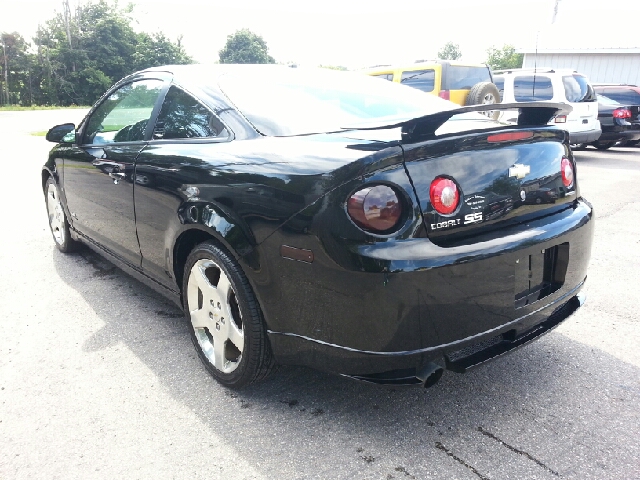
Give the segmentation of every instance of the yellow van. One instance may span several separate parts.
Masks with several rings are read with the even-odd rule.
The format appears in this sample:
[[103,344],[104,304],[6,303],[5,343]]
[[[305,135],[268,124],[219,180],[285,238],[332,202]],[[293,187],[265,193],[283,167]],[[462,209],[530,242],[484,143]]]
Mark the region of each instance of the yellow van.
[[436,60],[416,63],[404,66],[379,66],[364,70],[366,74],[413,87],[428,93],[436,95],[460,105],[491,104],[500,102],[500,96],[497,88],[494,83],[490,68],[484,64],[473,64],[454,61]]

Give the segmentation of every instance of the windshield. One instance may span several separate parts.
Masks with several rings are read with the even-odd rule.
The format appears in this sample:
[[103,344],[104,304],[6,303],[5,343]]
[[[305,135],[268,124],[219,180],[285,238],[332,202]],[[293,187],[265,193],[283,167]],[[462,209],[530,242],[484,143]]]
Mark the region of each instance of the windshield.
[[220,88],[241,113],[249,120],[260,133],[271,136],[288,136],[340,131],[347,125],[356,125],[387,117],[404,118],[413,118],[437,112],[459,108],[455,104],[396,83],[386,82],[360,73],[344,72],[322,69],[297,69],[276,67],[269,69],[251,69],[239,70],[222,75],[219,80]]

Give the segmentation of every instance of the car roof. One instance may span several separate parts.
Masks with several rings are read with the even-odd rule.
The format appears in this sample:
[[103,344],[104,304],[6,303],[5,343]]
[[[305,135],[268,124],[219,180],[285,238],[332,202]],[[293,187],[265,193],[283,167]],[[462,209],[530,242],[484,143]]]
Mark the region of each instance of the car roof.
[[499,75],[519,73],[547,73],[570,74],[578,74],[583,75],[577,71],[573,69],[567,68],[563,68],[539,67],[534,68],[518,68],[508,69],[494,70],[493,73]]

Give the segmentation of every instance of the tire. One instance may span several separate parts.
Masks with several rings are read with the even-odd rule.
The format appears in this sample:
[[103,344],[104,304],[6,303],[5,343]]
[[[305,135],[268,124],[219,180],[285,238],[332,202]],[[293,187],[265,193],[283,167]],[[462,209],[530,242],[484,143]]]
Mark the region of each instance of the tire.
[[273,371],[275,364],[267,335],[265,323],[258,302],[246,277],[238,264],[228,252],[211,241],[198,244],[190,254],[184,266],[183,287],[184,309],[190,328],[191,338],[200,359],[209,373],[224,386],[232,388],[239,388],[265,378]]
[[50,229],[56,246],[58,250],[64,253],[70,253],[77,250],[79,243],[71,238],[69,224],[59,196],[59,190],[53,179],[49,177],[45,185],[45,200],[49,222]]
[[601,142],[597,141],[592,143],[592,144],[596,149],[601,150],[607,150],[612,147],[615,143],[616,142]]
[[[465,104],[470,105],[491,104],[500,103],[500,96],[499,91],[495,84],[488,82],[480,82],[473,86],[469,92],[466,99]],[[498,118],[500,112],[496,111],[489,111],[483,113],[494,120]]]

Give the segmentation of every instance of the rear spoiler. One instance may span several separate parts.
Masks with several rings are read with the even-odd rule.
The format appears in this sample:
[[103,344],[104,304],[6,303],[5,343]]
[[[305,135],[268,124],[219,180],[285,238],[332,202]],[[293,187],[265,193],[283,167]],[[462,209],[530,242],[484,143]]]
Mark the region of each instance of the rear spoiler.
[[515,110],[519,112],[517,126],[544,126],[553,118],[558,115],[568,115],[573,109],[571,105],[561,103],[531,102],[517,103],[486,104],[467,106],[438,112],[418,117],[387,117],[343,127],[346,130],[366,130],[389,129],[401,127],[403,137],[433,135],[435,131],[453,116],[471,112],[485,112]]

